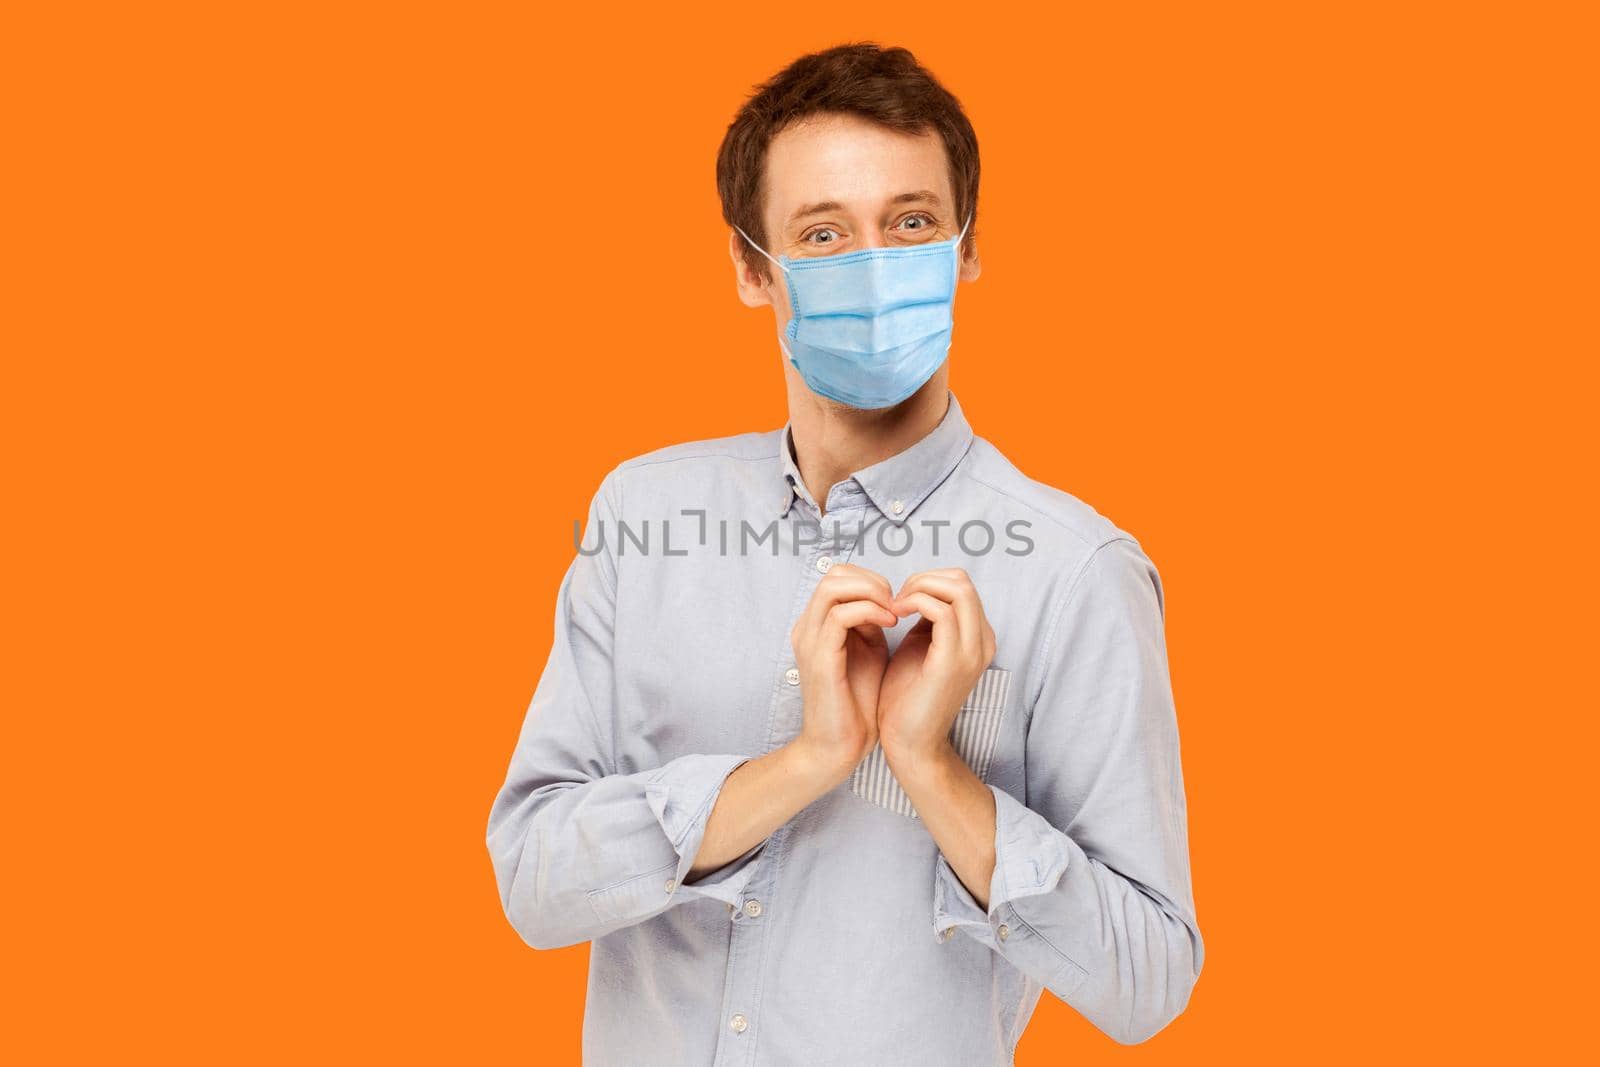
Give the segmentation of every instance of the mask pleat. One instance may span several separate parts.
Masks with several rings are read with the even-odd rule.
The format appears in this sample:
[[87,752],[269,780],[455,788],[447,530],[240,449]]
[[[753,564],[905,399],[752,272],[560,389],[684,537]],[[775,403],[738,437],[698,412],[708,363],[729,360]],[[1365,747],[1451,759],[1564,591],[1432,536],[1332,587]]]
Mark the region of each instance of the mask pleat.
[[785,276],[795,314],[785,335],[785,349],[810,388],[819,394],[856,407],[881,408],[905,399],[930,378],[946,357],[953,327],[952,308],[957,278],[956,241],[932,245],[871,250],[837,256],[785,261]]

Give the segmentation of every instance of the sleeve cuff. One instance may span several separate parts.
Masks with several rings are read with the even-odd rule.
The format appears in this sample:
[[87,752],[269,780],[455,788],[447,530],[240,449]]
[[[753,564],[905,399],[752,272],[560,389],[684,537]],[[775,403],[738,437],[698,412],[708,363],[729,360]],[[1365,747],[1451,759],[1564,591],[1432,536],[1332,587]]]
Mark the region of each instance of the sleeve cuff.
[[999,787],[989,784],[996,803],[995,865],[989,889],[988,912],[981,908],[941,853],[937,856],[934,891],[934,934],[943,941],[959,928],[999,952],[1001,928],[1018,920],[1012,903],[1021,898],[1051,892],[1061,880],[1071,858],[1070,847],[1063,834],[1042,817]]
[[708,819],[727,776],[752,757],[739,755],[690,755],[674,760],[658,771],[645,785],[646,800],[679,858],[667,893],[679,900],[698,897],[713,899],[737,908],[742,902],[744,888],[765,845],[765,840],[735,859],[688,884],[684,883],[702,844]]

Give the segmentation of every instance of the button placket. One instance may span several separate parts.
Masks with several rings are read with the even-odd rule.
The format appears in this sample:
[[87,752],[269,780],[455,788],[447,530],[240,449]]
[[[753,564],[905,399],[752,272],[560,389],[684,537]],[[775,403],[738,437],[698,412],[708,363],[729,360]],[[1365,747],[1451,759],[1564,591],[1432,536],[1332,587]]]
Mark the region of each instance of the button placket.
[[[852,503],[833,511],[816,523],[816,541],[804,541],[807,552],[803,554],[798,551],[801,542],[795,540],[796,555],[809,573],[809,580],[803,580],[798,588],[790,622],[791,629],[815,594],[817,584],[836,564],[848,562],[857,545],[858,528],[840,521],[839,514],[862,511],[865,506]],[[800,687],[801,676],[797,665],[790,665],[782,672],[784,686],[779,686],[771,733],[771,750],[782,745],[797,735],[803,723],[803,702],[798,694],[787,691]],[[786,642],[784,659],[792,663],[793,651]],[[790,533],[798,540],[800,528],[794,527]]]
[[746,1064],[749,1051],[750,1031],[759,1013],[764,964],[767,953],[768,924],[748,921],[749,904],[757,900],[755,892],[769,897],[785,841],[785,828],[780,828],[767,843],[768,852],[759,870],[747,887],[753,893],[741,906],[728,902],[728,917],[731,925],[728,962],[725,972],[725,989],[722,1007],[727,1026],[719,1043],[714,1063],[718,1065]]
[[[722,1017],[728,1024],[720,1033],[714,1064],[718,1067],[748,1067],[762,1007],[762,995],[772,924],[759,919],[775,900],[791,827],[785,824],[771,835],[757,870],[745,887],[746,898],[737,904],[727,903],[727,920],[731,929],[727,963],[725,970]],[[800,677],[786,628],[777,663],[790,665],[781,670],[782,683],[773,687],[766,751],[772,751],[797,735],[803,713],[799,690]],[[807,545],[805,553],[786,546],[785,550],[794,552],[790,558],[804,568],[791,605],[789,625],[791,629],[808,604],[823,573],[816,566],[828,541],[824,536],[821,544]],[[785,536],[797,536],[794,527]]]
[[815,550],[818,554],[812,564],[819,574],[827,574],[836,564],[849,562],[857,544],[855,537],[859,532],[859,524],[847,524],[839,517],[845,513],[862,512],[862,507],[853,505],[830,512],[823,522],[827,528],[821,532]]

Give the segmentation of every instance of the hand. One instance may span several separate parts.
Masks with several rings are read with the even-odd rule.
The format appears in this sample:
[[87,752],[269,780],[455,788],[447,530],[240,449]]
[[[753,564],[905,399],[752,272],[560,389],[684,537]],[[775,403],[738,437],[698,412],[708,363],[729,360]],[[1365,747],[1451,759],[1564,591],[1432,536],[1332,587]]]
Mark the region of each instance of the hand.
[[892,586],[879,574],[853,564],[835,564],[821,581],[807,607],[790,632],[804,699],[802,732],[795,742],[833,778],[842,780],[877,743],[877,706],[888,655],[884,628],[896,625],[900,619],[892,609]]
[[919,763],[942,756],[959,709],[995,656],[995,634],[984,614],[979,596],[965,569],[944,568],[918,573],[907,580],[890,606],[899,618],[920,613],[921,619],[903,638],[886,670],[878,699],[878,728],[885,755],[892,763]]

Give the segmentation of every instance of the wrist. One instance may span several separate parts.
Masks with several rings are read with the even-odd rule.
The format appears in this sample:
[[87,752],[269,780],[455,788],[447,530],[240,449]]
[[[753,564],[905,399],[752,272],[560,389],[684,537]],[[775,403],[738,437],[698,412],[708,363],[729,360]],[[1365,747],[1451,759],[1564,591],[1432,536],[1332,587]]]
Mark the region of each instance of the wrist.
[[832,788],[848,777],[860,760],[860,756],[832,747],[822,746],[802,734],[793,739],[781,748],[788,771],[798,779],[810,785],[818,795]]
[[952,760],[961,760],[948,737],[942,737],[928,744],[914,745],[884,743],[885,758],[896,778],[904,787],[907,783],[936,778],[949,770]]

